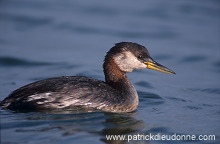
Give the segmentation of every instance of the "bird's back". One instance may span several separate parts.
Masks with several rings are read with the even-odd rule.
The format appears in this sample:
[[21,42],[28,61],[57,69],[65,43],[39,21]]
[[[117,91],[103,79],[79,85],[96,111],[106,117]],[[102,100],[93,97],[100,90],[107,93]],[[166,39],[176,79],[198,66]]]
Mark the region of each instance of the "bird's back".
[[1,104],[4,108],[15,110],[24,109],[33,110],[52,109],[56,109],[69,108],[78,106],[89,107],[97,108],[119,103],[119,98],[117,99],[118,92],[112,88],[105,82],[90,78],[81,76],[71,76],[69,77],[60,77],[47,79],[35,82],[22,87],[12,92]]

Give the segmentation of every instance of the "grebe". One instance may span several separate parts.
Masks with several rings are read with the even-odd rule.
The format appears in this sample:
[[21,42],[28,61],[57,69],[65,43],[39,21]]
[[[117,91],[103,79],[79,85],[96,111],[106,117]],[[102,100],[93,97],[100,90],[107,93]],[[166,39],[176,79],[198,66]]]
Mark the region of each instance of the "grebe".
[[0,104],[3,108],[13,110],[26,110],[30,111],[47,110],[56,110],[71,109],[73,110],[78,108],[99,110],[103,111],[112,112],[130,112],[136,110],[139,102],[137,93],[131,82],[127,79],[126,73],[134,70],[147,68],[170,74],[176,74],[173,71],[161,65],[153,60],[150,55],[147,49],[143,46],[136,43],[128,42],[121,42],[116,44],[108,51],[105,57],[103,66],[105,77],[105,82],[98,80],[82,76],[66,76],[60,77],[50,78],[32,83],[22,87],[14,91],[6,98]]

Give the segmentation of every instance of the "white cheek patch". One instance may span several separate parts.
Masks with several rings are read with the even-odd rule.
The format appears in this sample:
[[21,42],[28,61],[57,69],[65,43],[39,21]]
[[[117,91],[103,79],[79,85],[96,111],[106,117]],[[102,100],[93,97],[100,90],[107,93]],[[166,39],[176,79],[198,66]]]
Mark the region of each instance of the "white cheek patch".
[[138,60],[131,52],[127,51],[122,53],[121,53],[115,56],[114,57],[115,62],[119,67],[122,71],[127,72],[132,72],[134,70],[138,69],[142,69],[147,68],[146,64],[143,63]]

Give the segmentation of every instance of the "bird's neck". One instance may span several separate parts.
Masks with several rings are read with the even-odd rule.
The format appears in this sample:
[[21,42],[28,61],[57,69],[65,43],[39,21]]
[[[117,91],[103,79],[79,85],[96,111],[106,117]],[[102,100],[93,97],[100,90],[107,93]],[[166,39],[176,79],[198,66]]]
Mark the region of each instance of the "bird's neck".
[[123,104],[118,104],[122,107],[119,109],[124,109],[127,111],[132,111],[136,109],[138,105],[139,100],[138,99],[138,95],[136,90],[128,79],[126,75],[126,72],[121,71],[118,65],[114,62],[114,58],[112,57],[106,57],[103,66],[104,70],[105,78],[106,83],[110,86],[115,90],[116,90],[118,94],[118,99],[119,97],[120,101],[123,101]]
[[136,93],[137,93],[131,82],[128,79],[126,75],[126,72],[121,71],[118,65],[114,62],[114,58],[112,57],[106,57],[103,65],[105,77],[106,84],[107,83],[112,87],[117,90],[124,93],[124,94],[131,95],[135,95],[136,97]]

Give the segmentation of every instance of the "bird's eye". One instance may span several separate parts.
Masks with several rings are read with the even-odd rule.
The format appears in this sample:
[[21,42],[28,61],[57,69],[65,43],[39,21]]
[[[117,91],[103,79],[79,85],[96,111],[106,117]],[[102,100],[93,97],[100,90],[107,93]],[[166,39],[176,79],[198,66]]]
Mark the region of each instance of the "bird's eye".
[[138,55],[137,58],[140,59],[144,57],[142,55]]

